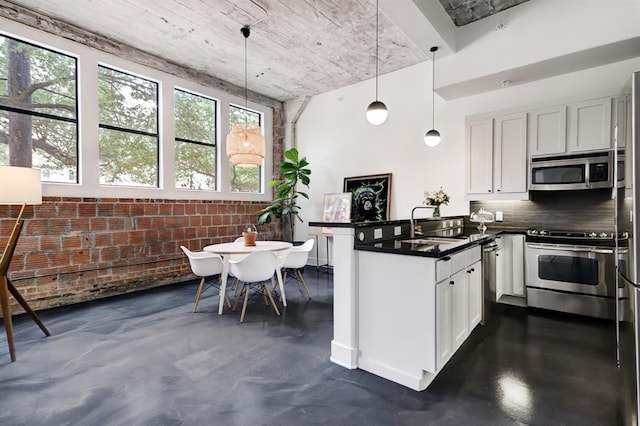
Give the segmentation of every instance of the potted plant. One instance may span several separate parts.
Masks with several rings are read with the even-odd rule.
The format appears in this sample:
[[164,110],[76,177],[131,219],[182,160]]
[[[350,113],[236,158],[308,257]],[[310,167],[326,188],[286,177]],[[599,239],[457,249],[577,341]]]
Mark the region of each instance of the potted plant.
[[309,188],[311,171],[308,167],[309,164],[305,157],[300,158],[296,148],[292,148],[284,152],[284,156],[285,160],[281,162],[279,167],[282,177],[280,180],[273,180],[269,182],[269,187],[275,188],[274,200],[271,205],[257,212],[259,216],[257,222],[260,225],[270,223],[273,217],[282,218],[283,222],[283,238],[288,241],[293,241],[293,232],[294,218],[302,219],[299,215],[300,206],[297,204],[299,195],[309,200],[308,194],[297,189],[299,183]]

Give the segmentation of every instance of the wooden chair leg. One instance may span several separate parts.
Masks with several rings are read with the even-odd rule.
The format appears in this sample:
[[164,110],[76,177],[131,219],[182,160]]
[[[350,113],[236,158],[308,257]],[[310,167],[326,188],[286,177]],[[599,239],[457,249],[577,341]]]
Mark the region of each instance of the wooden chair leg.
[[259,284],[261,293],[262,293],[263,299],[266,306],[268,306],[269,303],[267,299],[267,293],[269,293],[266,286],[264,282],[260,282]]
[[242,294],[246,292],[244,284],[238,293],[240,294],[236,294],[236,299],[232,310],[235,311],[237,308],[238,303],[242,296]]
[[246,288],[248,284],[245,283],[244,285],[245,289],[244,291],[245,295],[240,321],[241,323],[244,322],[245,314],[248,301],[249,292]]
[[300,281],[299,282],[301,283],[305,290],[309,299],[313,298],[312,297],[309,289],[304,279],[302,272],[299,270],[297,270],[297,273]]
[[205,277],[202,277],[194,299],[194,305],[193,312],[195,313],[197,310],[198,305],[203,289],[205,282]]
[[279,317],[280,313],[270,292],[266,291],[267,295],[270,300],[272,306],[274,310]]

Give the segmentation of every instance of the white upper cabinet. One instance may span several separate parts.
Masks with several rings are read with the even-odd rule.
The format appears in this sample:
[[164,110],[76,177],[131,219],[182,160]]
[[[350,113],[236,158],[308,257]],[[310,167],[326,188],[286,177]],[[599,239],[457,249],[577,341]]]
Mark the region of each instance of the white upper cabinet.
[[612,121],[612,97],[606,97],[568,104],[568,151],[573,152],[587,151],[608,149],[612,148],[612,136],[613,130],[611,125]]
[[493,191],[493,127],[493,120],[490,118],[481,120],[467,122],[466,127],[466,154],[467,156],[466,161],[467,165],[466,186],[468,194],[491,194]]
[[614,129],[614,139],[617,143],[617,148],[625,148],[627,144],[626,145],[628,130],[628,124],[630,124],[630,108],[628,108],[628,100],[627,96],[620,96],[614,99],[614,107],[615,120]]
[[528,141],[529,155],[534,155],[564,153],[566,150],[566,135],[567,131],[566,118],[566,113],[567,107],[564,105],[550,107],[534,110],[528,112]]
[[494,117],[467,121],[466,126],[466,186],[467,200],[512,199],[527,199],[527,118],[526,113],[499,115]]
[[498,193],[527,193],[527,117],[526,113],[513,114],[498,116],[494,119],[495,134],[494,141],[494,190]]

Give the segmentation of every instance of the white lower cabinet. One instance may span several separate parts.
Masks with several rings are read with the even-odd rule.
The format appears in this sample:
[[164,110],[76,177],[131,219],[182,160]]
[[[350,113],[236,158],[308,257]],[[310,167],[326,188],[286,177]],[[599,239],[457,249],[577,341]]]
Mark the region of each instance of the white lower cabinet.
[[441,369],[453,353],[452,308],[452,289],[448,279],[436,284],[436,330],[437,368]]
[[480,246],[473,246],[444,258],[434,258],[357,250],[357,288],[356,327],[353,331],[357,337],[357,367],[416,390],[424,390],[432,381],[468,336],[479,321],[481,308],[481,278]]
[[439,371],[462,344],[480,321],[482,313],[482,270],[479,247],[475,247],[459,254],[461,256],[466,256],[466,261],[457,263],[463,265],[462,269],[456,267],[449,277],[438,282],[436,286],[436,305],[437,367]]
[[453,275],[449,281],[452,289],[451,313],[452,323],[452,335],[454,343],[454,351],[463,343],[469,332],[468,309],[468,292],[467,275],[466,270],[461,270]]
[[482,321],[482,305],[484,296],[482,286],[482,266],[481,261],[472,264],[467,270],[468,301],[468,309],[469,331],[470,332]]

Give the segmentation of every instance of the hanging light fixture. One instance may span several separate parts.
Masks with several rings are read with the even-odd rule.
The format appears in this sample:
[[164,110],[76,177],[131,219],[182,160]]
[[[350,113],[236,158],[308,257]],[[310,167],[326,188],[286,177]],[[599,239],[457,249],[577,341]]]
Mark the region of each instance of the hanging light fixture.
[[237,123],[232,125],[232,128],[226,139],[226,152],[232,164],[241,166],[246,165],[253,165],[260,166],[265,156],[265,139],[262,134],[262,130],[259,125],[249,124],[248,119],[248,112],[247,108],[248,102],[247,75],[247,40],[250,35],[250,26],[245,26],[240,30],[244,37],[245,77],[244,98],[245,96],[244,123]]
[[441,139],[440,133],[435,129],[435,89],[435,53],[438,49],[437,45],[430,48],[430,52],[432,52],[432,117],[432,129],[427,132],[424,136],[424,140],[425,144],[429,147],[435,147],[440,143]]
[[366,116],[368,122],[373,125],[379,125],[385,122],[388,116],[388,112],[385,104],[378,100],[378,66],[379,60],[378,53],[379,41],[378,43],[379,21],[379,17],[378,0],[376,0],[376,53],[375,51],[376,59],[375,86],[376,100],[369,105],[367,109]]

